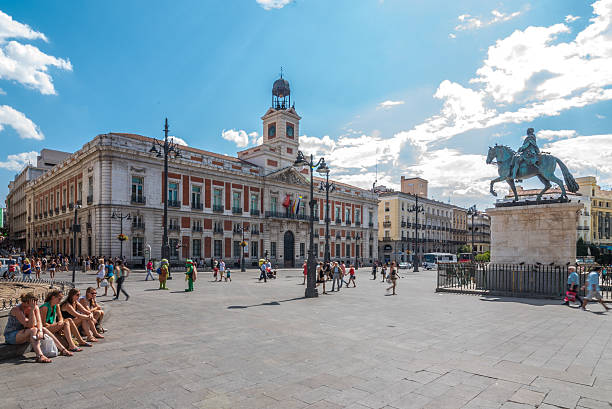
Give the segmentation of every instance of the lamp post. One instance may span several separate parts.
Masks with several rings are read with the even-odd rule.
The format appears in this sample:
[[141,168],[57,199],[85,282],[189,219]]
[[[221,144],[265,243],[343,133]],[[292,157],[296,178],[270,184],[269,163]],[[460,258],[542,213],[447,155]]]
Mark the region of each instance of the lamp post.
[[418,235],[419,227],[418,214],[424,212],[424,207],[418,204],[418,195],[414,193],[415,200],[415,204],[408,207],[407,211],[412,213],[413,211],[415,214],[415,248],[413,260],[414,266],[413,272],[419,272],[419,264],[418,249],[419,239]]
[[[123,220],[131,220],[131,216],[129,213],[125,215],[121,212],[117,213],[114,210],[111,216],[111,219],[119,219],[120,221],[120,235],[123,236]],[[123,262],[123,239],[120,239],[120,257]]]
[[475,204],[469,208],[468,211],[468,216],[471,216],[471,244],[472,262],[475,262],[475,258],[476,254],[474,247],[474,235],[475,231],[474,218],[475,216],[478,212]]
[[246,243],[244,239],[244,227],[242,224],[240,228],[242,235],[242,240],[240,244],[241,248],[241,272],[245,272],[246,271],[245,266],[244,253],[244,249],[246,245]]
[[305,297],[307,298],[318,297],[318,292],[316,288],[316,263],[314,251],[314,209],[315,201],[314,196],[313,173],[314,167],[321,174],[330,172],[325,162],[324,158],[320,158],[316,163],[312,154],[310,156],[310,161],[307,160],[302,152],[298,150],[298,154],[294,166],[299,167],[308,166],[310,170],[310,196],[309,205],[310,209],[309,228],[310,232],[309,241],[309,246],[307,264],[307,286],[305,292]]
[[76,224],[78,223],[77,214],[78,209],[82,206],[78,205],[75,205],[74,208],[74,222],[72,227],[73,235],[73,243],[72,250],[73,262],[72,281],[73,285],[75,283],[76,267],[76,247],[77,233],[80,232],[80,225]]
[[164,133],[164,140],[163,144],[155,139],[149,153],[155,153],[158,158],[163,157],[164,161],[163,188],[162,196],[164,205],[163,216],[163,230],[161,254],[163,259],[164,258],[168,259],[170,254],[168,239],[168,185],[168,159],[171,154],[176,158],[181,158],[181,153],[177,145],[172,140],[168,141],[168,134],[169,130],[167,117],[165,120]]
[[321,167],[319,167],[319,173],[324,174],[326,178],[325,182],[321,182],[319,189],[321,191],[325,190],[326,194],[325,222],[325,237],[324,260],[325,264],[330,262],[330,244],[329,225],[330,221],[329,212],[329,195],[330,191],[333,192],[336,188],[334,184],[329,182],[329,169],[326,165],[321,171]]

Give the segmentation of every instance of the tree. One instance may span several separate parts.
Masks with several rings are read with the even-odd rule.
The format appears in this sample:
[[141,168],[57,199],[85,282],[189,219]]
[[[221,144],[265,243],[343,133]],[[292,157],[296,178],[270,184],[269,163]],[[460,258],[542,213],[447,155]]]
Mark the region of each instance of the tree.
[[465,244],[458,248],[458,253],[470,253],[471,251],[471,247],[469,245]]
[[476,255],[475,260],[478,262],[489,262],[490,260],[490,251],[489,251],[484,252],[484,253]]
[[578,257],[583,257],[588,255],[587,245],[585,244],[583,239],[581,238],[580,237],[577,241],[576,248],[576,253]]

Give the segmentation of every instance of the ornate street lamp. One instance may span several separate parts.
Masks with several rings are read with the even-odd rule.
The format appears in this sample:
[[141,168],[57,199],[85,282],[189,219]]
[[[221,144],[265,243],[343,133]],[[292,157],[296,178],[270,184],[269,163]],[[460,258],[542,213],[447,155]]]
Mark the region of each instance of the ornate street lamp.
[[311,153],[309,162],[301,151],[298,151],[297,157],[294,166],[299,167],[308,166],[310,170],[310,196],[309,205],[310,209],[309,228],[310,232],[309,241],[309,246],[307,264],[307,286],[305,292],[305,297],[307,298],[318,297],[318,292],[316,288],[316,263],[314,251],[314,209],[315,201],[314,196],[313,173],[315,167],[319,173],[330,172],[325,163],[324,158],[320,158],[316,163],[312,154]]
[[78,210],[81,206],[77,204],[74,207],[74,222],[72,227],[73,237],[72,256],[73,260],[72,283],[75,284],[76,266],[76,260],[77,262],[76,253],[76,247],[77,233],[81,232],[81,227],[78,223],[77,214]]
[[164,157],[163,194],[164,211],[163,212],[163,232],[161,253],[163,258],[168,259],[170,254],[168,239],[168,159],[170,155],[176,158],[181,158],[181,152],[178,148],[178,145],[172,140],[168,140],[168,134],[169,130],[167,117],[165,120],[164,135],[164,139],[163,144],[155,139],[149,152],[155,154],[159,158]]
[[477,209],[475,204],[469,208],[467,213],[469,217],[470,215],[471,217],[471,246],[472,258],[472,262],[475,262],[475,258],[476,254],[474,246],[474,234],[475,232],[474,217],[479,213]]
[[413,260],[414,267],[413,272],[419,272],[419,261],[418,252],[419,236],[418,238],[419,227],[418,214],[424,212],[424,207],[418,204],[418,195],[414,193],[415,200],[415,204],[408,207],[407,212],[415,212],[415,225],[414,223],[415,229],[415,248]]
[[319,185],[319,191],[325,190],[326,195],[325,222],[326,229],[325,234],[324,262],[329,264],[330,260],[330,242],[329,225],[330,221],[329,212],[329,193],[334,191],[336,188],[334,184],[329,182],[329,173],[330,171],[328,167],[324,162],[318,167],[318,172],[325,175],[326,180]]
[[125,235],[123,233],[123,220],[131,220],[131,216],[129,213],[124,215],[122,211],[118,213],[114,211],[113,212],[110,218],[114,220],[119,219],[120,221],[120,234],[118,238],[121,244],[120,245],[120,257],[123,262],[123,243],[126,239]]

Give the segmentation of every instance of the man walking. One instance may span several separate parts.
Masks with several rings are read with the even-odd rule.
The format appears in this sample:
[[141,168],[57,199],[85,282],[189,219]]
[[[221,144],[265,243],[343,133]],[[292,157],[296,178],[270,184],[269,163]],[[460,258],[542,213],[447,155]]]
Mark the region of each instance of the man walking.
[[333,263],[332,271],[333,275],[332,288],[332,293],[335,289],[336,282],[337,284],[338,282],[338,287],[337,291],[339,292],[340,288],[340,283],[341,283],[340,279],[341,269],[337,261]]
[[148,281],[148,279],[150,276],[153,281],[154,279],[154,278],[152,274],[153,270],[153,264],[152,260],[149,260],[146,266],[147,276],[146,274],[145,281]]
[[600,291],[599,282],[601,267],[595,267],[589,274],[587,278],[587,295],[584,299],[582,303],[582,309],[586,311],[586,306],[589,300],[597,300],[608,312],[609,308],[604,304]]
[[372,270],[373,280],[376,280],[377,268],[377,263],[375,259],[372,265]]
[[117,261],[117,267],[116,271],[117,279],[117,293],[114,300],[118,300],[121,291],[126,297],[126,301],[130,300],[129,299],[129,294],[122,287],[124,281],[129,275],[130,270],[126,267],[122,261]]

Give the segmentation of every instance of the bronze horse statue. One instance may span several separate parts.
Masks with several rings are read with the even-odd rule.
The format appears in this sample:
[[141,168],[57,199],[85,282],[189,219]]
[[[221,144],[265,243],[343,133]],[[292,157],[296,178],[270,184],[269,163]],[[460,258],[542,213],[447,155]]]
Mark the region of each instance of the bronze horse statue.
[[[559,159],[552,155],[544,153],[540,155],[536,166],[522,161],[515,177],[522,180],[537,176],[544,185],[544,187],[537,196],[537,200],[540,201],[542,194],[546,192],[551,186],[551,181],[556,183],[560,188],[562,192],[560,199],[567,199],[567,193],[563,181],[556,177],[554,173],[558,164],[560,168],[568,190],[574,193],[578,191],[579,186],[564,163]],[[499,177],[491,181],[490,186],[490,193],[497,197],[497,193],[493,189],[494,183],[502,181],[506,181],[512,190],[514,197],[514,202],[518,201],[518,197],[514,180],[513,175],[512,163],[516,153],[513,149],[507,146],[498,144],[489,148],[486,163],[491,164],[495,159],[498,169]]]

